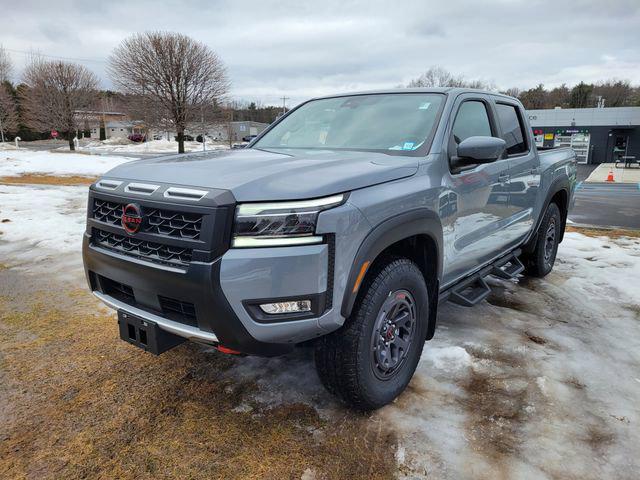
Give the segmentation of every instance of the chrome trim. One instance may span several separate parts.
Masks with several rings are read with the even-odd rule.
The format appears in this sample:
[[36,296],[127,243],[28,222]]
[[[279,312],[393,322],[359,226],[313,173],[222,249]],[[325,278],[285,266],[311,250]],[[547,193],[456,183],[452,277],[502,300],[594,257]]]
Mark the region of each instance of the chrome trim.
[[129,193],[143,195],[151,195],[157,191],[161,187],[158,185],[139,183],[130,183],[125,187],[124,192]]
[[206,332],[197,328],[182,324],[151,313],[133,306],[129,305],[101,292],[94,291],[93,294],[109,307],[115,310],[121,310],[149,321],[157,324],[159,328],[166,331],[193,341],[209,344],[219,344],[217,336],[210,332]]
[[170,187],[164,192],[163,196],[166,198],[175,198],[184,200],[199,201],[206,196],[207,192],[202,190],[174,187]]
[[94,185],[98,188],[106,190],[114,190],[118,188],[123,182],[122,181],[110,180],[100,180]]

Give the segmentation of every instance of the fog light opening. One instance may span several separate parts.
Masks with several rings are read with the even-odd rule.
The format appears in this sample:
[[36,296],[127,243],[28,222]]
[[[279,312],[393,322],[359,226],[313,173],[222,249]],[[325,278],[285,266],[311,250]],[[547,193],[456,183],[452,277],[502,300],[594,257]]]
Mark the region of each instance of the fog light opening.
[[297,300],[295,301],[289,301],[273,303],[263,304],[260,305],[261,310],[266,313],[271,315],[276,314],[298,313],[309,312],[311,311],[311,300]]

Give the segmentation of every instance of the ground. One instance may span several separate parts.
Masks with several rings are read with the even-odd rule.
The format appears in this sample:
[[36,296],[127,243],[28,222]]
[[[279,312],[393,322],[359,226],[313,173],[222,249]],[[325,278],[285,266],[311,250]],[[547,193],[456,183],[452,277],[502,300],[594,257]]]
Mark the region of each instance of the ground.
[[[355,414],[337,403],[320,385],[307,347],[279,359],[227,356],[207,347],[187,343],[156,358],[118,340],[115,315],[95,301],[85,287],[79,252],[85,212],[86,185],[67,185],[61,180],[55,185],[0,185],[0,478],[353,478],[506,479],[519,478],[632,479],[640,469],[640,288],[640,235],[634,232],[571,228],[560,248],[555,269],[546,279],[492,280],[493,292],[486,302],[470,309],[449,304],[442,306],[435,338],[427,343],[415,376],[406,392],[395,403],[369,415]],[[0,176],[20,176],[20,167],[8,173],[0,160]],[[61,178],[49,169],[31,175]]]

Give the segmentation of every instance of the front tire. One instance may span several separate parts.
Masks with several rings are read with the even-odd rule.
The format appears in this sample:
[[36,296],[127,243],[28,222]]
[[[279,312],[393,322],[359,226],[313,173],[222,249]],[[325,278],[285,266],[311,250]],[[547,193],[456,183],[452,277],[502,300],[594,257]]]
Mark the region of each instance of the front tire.
[[428,313],[428,290],[421,272],[415,263],[405,258],[389,258],[378,263],[368,275],[353,312],[341,329],[319,339],[315,346],[315,363],[321,381],[329,391],[354,408],[365,411],[379,408],[391,402],[405,389],[412,377],[420,357],[426,337]]
[[536,277],[543,277],[550,273],[554,265],[562,229],[562,223],[560,211],[556,203],[552,203],[548,206],[538,230],[536,242],[533,252],[527,255],[524,259],[525,268],[528,275]]

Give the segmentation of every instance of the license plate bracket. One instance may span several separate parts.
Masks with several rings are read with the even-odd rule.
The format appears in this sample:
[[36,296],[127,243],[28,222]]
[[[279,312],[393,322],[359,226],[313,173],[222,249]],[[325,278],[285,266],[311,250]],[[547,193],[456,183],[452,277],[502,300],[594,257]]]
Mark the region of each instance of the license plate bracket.
[[155,355],[159,355],[183,343],[186,339],[161,329],[157,324],[125,311],[119,309],[118,314],[118,319],[120,338],[129,343]]

